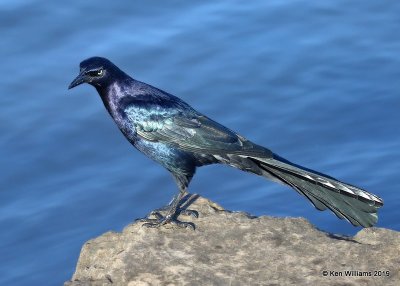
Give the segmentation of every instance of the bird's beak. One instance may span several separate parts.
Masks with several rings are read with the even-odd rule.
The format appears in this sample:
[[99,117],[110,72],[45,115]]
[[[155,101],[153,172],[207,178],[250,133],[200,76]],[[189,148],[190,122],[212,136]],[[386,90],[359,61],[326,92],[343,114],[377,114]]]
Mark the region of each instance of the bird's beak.
[[71,83],[68,88],[69,89],[70,89],[79,85],[85,82],[85,75],[84,73],[80,73]]

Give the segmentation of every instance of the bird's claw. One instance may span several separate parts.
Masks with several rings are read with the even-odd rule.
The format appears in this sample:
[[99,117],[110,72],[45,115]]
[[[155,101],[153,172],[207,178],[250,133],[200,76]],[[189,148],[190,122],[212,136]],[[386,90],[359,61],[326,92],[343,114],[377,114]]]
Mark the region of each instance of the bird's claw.
[[166,212],[170,210],[170,206],[168,205],[166,206],[164,206],[160,208],[158,208],[154,210],[149,213],[149,216],[154,215],[156,213]]
[[[187,209],[178,209],[175,214],[176,216],[181,215],[190,216],[194,218],[198,218],[199,217],[199,213],[195,210]],[[164,207],[151,211],[148,216],[148,217],[152,216],[152,215],[157,217],[158,218],[162,217],[161,212],[165,212],[169,211],[168,207]]]
[[182,209],[184,210],[180,210],[180,215],[190,216],[194,218],[198,218],[199,217],[199,213],[195,210],[187,209]]
[[153,213],[153,215],[157,217],[154,219],[148,218],[144,218],[137,221],[145,223],[141,226],[144,226],[150,228],[157,228],[163,225],[170,224],[175,225],[181,228],[190,228],[195,231],[195,226],[193,223],[189,222],[183,222],[178,220],[173,216],[163,216],[159,213]]
[[[139,219],[136,221],[145,223],[141,226],[145,226],[151,228],[157,228],[163,225],[170,224],[175,225],[182,228],[190,228],[195,230],[195,225],[190,222],[183,222],[177,219],[177,216],[181,215],[190,216],[195,217],[193,218],[198,218],[199,215],[197,211],[188,209],[181,209],[177,210],[175,214],[170,214],[162,215],[159,211],[167,211],[166,207],[150,212],[149,216],[145,218]],[[156,218],[148,218],[153,215]]]

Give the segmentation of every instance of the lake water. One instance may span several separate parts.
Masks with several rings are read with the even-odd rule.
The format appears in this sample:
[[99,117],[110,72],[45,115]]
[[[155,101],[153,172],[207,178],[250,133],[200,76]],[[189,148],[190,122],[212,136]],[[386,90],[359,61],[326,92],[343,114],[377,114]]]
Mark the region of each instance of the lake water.
[[[68,92],[67,86],[77,74],[79,61],[97,54],[109,58],[134,78],[147,82],[182,98],[198,110],[252,140],[295,162],[364,188],[382,197],[386,204],[381,210],[378,226],[400,230],[399,190],[400,148],[399,124],[400,114],[400,1],[393,1],[217,1],[142,1],[131,4],[125,1],[63,1],[2,0],[0,4],[0,72],[0,126],[1,130],[0,151],[0,285],[60,285],[73,274],[82,243],[109,230],[120,231],[125,225],[168,202],[176,190],[175,183],[167,172],[135,150],[125,139],[109,117],[94,89],[84,85]],[[331,232],[351,235],[359,230],[328,212],[318,212],[306,200],[291,189],[224,166],[212,166],[199,169],[189,190],[212,199],[228,209],[245,211],[258,215],[305,217],[319,228]]]

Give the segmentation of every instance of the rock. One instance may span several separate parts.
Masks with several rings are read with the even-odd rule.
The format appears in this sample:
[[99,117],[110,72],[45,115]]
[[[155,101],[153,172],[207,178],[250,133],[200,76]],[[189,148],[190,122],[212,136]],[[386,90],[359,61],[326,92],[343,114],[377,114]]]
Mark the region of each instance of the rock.
[[76,270],[71,281],[66,282],[64,286],[103,285],[400,285],[400,232],[379,228],[362,229],[355,237],[337,236],[320,231],[303,218],[276,218],[264,216],[256,217],[240,212],[231,212],[206,199],[196,196],[189,208],[197,210],[200,214],[198,220],[184,217],[180,219],[195,222],[197,230],[183,229],[167,226],[156,229],[142,227],[140,222],[129,225],[120,233],[109,232],[89,241],[83,246]]

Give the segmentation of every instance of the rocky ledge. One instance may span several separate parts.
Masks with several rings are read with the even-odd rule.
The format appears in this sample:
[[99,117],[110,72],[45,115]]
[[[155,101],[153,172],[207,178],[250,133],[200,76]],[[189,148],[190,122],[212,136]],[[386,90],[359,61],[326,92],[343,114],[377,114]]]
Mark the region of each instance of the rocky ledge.
[[303,218],[292,218],[256,217],[240,212],[231,212],[204,198],[195,196],[190,208],[200,212],[200,218],[193,220],[196,224],[196,231],[165,226],[158,229],[142,227],[140,222],[129,225],[120,233],[109,232],[89,241],[83,246],[76,270],[71,281],[66,282],[64,286],[103,285],[400,285],[400,232],[379,228],[363,229],[353,237],[337,236],[320,231]]

